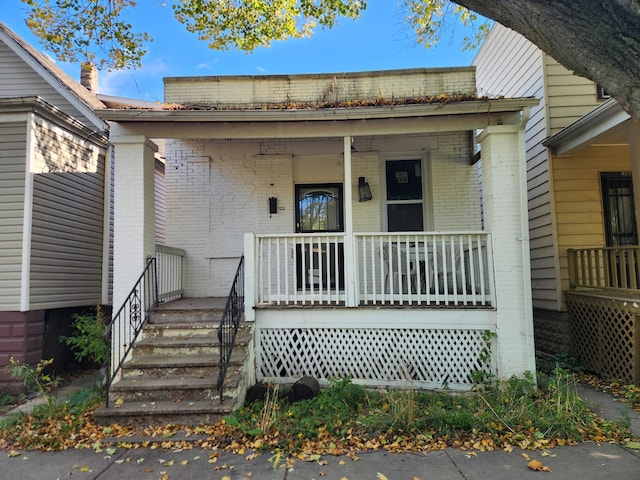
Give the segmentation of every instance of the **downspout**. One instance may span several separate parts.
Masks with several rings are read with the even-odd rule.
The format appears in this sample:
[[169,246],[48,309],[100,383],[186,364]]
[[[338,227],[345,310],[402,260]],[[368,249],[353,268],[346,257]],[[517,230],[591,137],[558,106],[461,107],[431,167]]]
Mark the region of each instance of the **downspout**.
[[518,140],[519,146],[518,150],[519,172],[520,180],[521,232],[520,241],[521,239],[522,258],[528,260],[523,262],[523,281],[524,293],[523,300],[525,312],[525,329],[524,333],[528,342],[527,349],[530,353],[529,357],[529,370],[533,376],[534,383],[536,380],[535,348],[533,322],[530,247],[528,212],[526,141],[525,135],[527,123],[530,117],[530,107],[524,107],[521,114],[521,119],[518,130]]

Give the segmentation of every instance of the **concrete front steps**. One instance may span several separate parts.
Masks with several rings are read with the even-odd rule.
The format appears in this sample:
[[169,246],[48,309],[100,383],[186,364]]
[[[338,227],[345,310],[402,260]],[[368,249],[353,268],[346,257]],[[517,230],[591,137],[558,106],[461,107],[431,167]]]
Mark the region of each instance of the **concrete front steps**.
[[142,332],[142,337],[134,346],[131,357],[123,366],[121,378],[110,387],[110,406],[97,409],[94,413],[95,421],[101,424],[117,423],[123,425],[154,425],[170,423],[189,425],[213,423],[240,407],[244,401],[247,386],[245,382],[252,345],[252,326],[242,323],[238,332],[224,387],[224,397],[221,401],[216,385],[218,376],[219,348],[217,336],[217,326],[223,312],[218,309],[187,308],[162,309],[154,311]]

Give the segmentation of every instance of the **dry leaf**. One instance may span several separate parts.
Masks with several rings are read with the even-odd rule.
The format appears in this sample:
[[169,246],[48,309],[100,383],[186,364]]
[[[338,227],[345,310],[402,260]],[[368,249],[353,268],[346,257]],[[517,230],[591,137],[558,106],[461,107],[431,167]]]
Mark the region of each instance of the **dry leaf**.
[[254,475],[253,474],[252,472],[247,472],[246,477],[250,478]]
[[536,471],[540,471],[551,472],[551,469],[547,466],[543,465],[539,460],[531,460],[527,465],[529,469]]
[[388,478],[383,474],[379,472],[377,472],[376,478],[380,480],[388,480]]
[[343,466],[347,463],[343,460],[340,460],[339,463],[339,465]]

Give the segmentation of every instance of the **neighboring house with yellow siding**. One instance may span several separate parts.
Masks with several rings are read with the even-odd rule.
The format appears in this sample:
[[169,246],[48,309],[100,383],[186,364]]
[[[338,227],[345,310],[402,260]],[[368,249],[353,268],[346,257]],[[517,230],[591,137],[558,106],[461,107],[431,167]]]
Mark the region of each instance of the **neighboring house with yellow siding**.
[[[534,96],[541,99],[539,105],[533,108],[526,130],[527,170],[532,287],[536,349],[550,354],[573,351],[587,367],[605,374],[637,379],[640,374],[635,342],[635,311],[632,303],[617,303],[612,299],[637,295],[636,249],[628,246],[638,246],[635,198],[632,178],[639,175],[632,159],[631,147],[634,131],[630,118],[598,85],[569,71],[522,36],[497,23],[473,62],[477,69],[477,81],[480,94],[512,96]],[[603,343],[595,338],[604,332],[612,332]],[[610,351],[625,352],[618,355],[607,355]]]

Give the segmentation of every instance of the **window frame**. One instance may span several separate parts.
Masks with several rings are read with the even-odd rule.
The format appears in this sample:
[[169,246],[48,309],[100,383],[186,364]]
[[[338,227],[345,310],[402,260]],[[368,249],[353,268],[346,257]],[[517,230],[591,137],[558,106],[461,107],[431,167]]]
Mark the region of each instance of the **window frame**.
[[[431,196],[431,167],[428,155],[424,152],[417,152],[405,152],[383,155],[380,159],[380,178],[381,182],[380,205],[381,224],[384,231],[389,232],[388,209],[388,204],[422,204],[422,219],[423,227],[422,231],[428,231],[433,230],[433,216],[432,212],[433,202]],[[420,201],[414,200],[387,200],[387,191],[386,168],[388,161],[400,161],[402,160],[417,160],[420,162],[421,172],[422,199]]]

